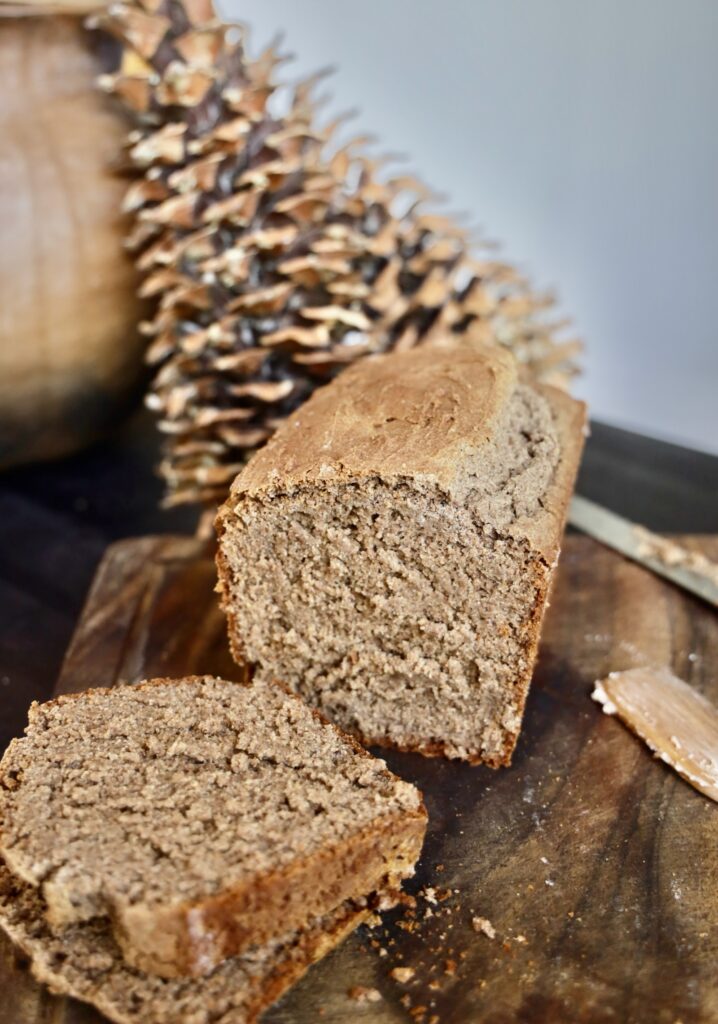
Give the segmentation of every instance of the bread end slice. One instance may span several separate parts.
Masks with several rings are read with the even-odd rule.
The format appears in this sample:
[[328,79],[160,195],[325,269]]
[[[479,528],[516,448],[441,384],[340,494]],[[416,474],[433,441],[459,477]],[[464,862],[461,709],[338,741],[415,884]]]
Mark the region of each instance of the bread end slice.
[[423,812],[387,816],[362,829],[342,843],[328,845],[285,870],[271,871],[202,901],[155,906],[143,904],[121,908],[114,920],[115,935],[128,965],[166,977],[203,976],[236,951],[268,941],[277,936],[278,922],[298,928],[306,922],[309,908],[327,908],[380,891],[399,891],[403,880],[413,874],[422,846],[427,823]]
[[59,929],[97,918],[109,919],[128,964],[164,977],[202,976],[227,958],[301,928],[344,903],[399,884],[412,873],[422,845],[427,816],[417,789],[389,774],[386,766],[277,685],[255,681],[248,685],[203,677],[160,681],[63,697],[32,709],[26,737],[12,745],[0,764],[0,851],[13,874],[37,888],[44,901],[49,924]]
[[71,926],[60,934],[53,932],[45,919],[46,906],[36,889],[14,878],[0,859],[0,926],[29,959],[33,975],[56,995],[67,996],[92,1004],[116,1024],[251,1024],[316,962],[326,955],[371,913],[367,904],[348,902],[331,914],[310,923],[305,929],[226,962],[202,979],[166,979],[141,973],[125,963],[106,922],[98,920]]

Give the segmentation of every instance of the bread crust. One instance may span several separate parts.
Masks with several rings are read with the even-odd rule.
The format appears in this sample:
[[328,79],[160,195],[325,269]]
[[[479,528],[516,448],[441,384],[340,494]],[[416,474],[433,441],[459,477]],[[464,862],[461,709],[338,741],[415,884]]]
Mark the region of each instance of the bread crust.
[[[544,513],[538,522],[520,522],[518,529],[525,533],[542,556],[542,571],[533,574],[530,585],[536,589],[537,597],[528,626],[524,654],[528,669],[514,682],[514,696],[523,716],[539,645],[544,615],[548,607],[548,599],[557,565],[570,502],[583,450],[587,427],[586,406],[557,389],[547,385],[542,385],[536,388],[549,401],[562,441],[561,457],[546,497]],[[388,736],[368,736],[357,734],[364,745],[384,747],[431,757],[447,757],[446,744],[439,740],[432,743],[397,744]],[[501,756],[492,759],[481,753],[468,755],[465,760],[472,765],[485,764],[494,769],[510,765],[521,728],[521,722],[514,731],[507,733]]]
[[[342,841],[328,844],[271,872],[260,872],[205,899],[150,904],[114,905],[110,909],[112,928],[128,965],[167,978],[182,976],[201,977],[227,958],[239,955],[247,948],[276,938],[278,934],[303,928],[308,920],[325,914],[345,901],[361,899],[371,892],[399,887],[402,879],[411,875],[421,851],[427,822],[426,810],[417,790],[416,807],[378,816]],[[318,724],[336,733],[357,758],[375,761],[356,741],[312,709],[307,709]],[[56,697],[50,705],[107,698],[112,689],[100,688]],[[62,917],[62,909],[71,903],[60,894],[59,907],[48,902],[48,918],[56,927],[72,923]],[[22,873],[3,845],[0,833],[0,851],[15,875],[35,887],[38,881]],[[173,685],[178,681],[164,678],[135,684],[140,690]],[[384,767],[381,774],[397,786],[408,786]],[[199,683],[212,677],[185,677],[182,682]],[[294,692],[284,689],[288,699],[304,705]],[[39,706],[36,702],[30,708],[30,721]],[[227,686],[250,686],[245,683],[226,683]]]
[[241,499],[261,497],[318,482],[352,480],[378,476],[385,480],[409,475],[431,479],[448,492],[452,490],[465,446],[480,447],[491,437],[496,422],[518,382],[517,364],[505,347],[462,344],[451,347],[447,356],[439,349],[429,347],[362,360],[347,369],[330,384],[318,390],[251,459],[233,483],[226,505],[231,507]]
[[246,948],[275,939],[279,931],[303,928],[308,920],[347,900],[361,898],[374,891],[397,888],[412,871],[421,851],[426,827],[426,814],[387,815],[340,844],[325,847],[282,870],[259,875],[203,901],[179,903],[165,908],[141,907],[135,912],[114,915],[115,934],[127,963],[143,971],[165,977],[202,977],[228,958],[241,954]]
[[[146,1003],[137,1014],[125,1012],[113,997],[111,985],[103,984],[102,978],[83,974],[82,965],[76,963],[72,937],[87,926],[74,926],[62,957],[53,957],[51,944],[58,945],[49,935],[39,905],[33,916],[8,911],[0,897],[0,926],[14,943],[29,958],[32,975],[56,995],[74,998],[93,1005],[116,1024],[153,1024],[171,1019],[176,1024],[182,1024],[188,1018],[181,1011],[168,1018],[166,1006],[156,1007]],[[371,912],[370,906],[347,902],[321,921],[300,932],[268,959],[266,969],[253,978],[245,1001],[217,1017],[210,1017],[218,1024],[256,1024],[265,1010],[275,1002],[317,962],[329,953],[366,919]],[[131,992],[134,985],[140,995],[145,995],[142,976],[121,964],[118,950],[114,954],[123,978],[123,983]],[[207,985],[207,978],[185,981],[183,986],[195,986],[197,1002],[204,1002],[203,992]],[[0,858],[0,894],[9,873]],[[230,963],[227,968],[230,984],[234,967]],[[193,1013],[188,1016],[195,1022],[198,1017]],[[238,961],[237,970],[243,969]]]
[[[241,581],[234,576],[225,548],[235,517],[247,508],[262,507],[276,498],[325,486],[379,479],[386,484],[410,480],[429,484],[460,505],[465,499],[463,471],[467,451],[490,449],[493,427],[520,382],[513,358],[498,346],[456,346],[449,351],[417,350],[361,362],[312,397],[309,402],[291,416],[276,435],[241,472],[216,520],[218,591],[228,623],[229,643],[234,659],[250,673],[254,670],[245,647],[237,611],[242,600]],[[519,725],[504,734],[499,752],[467,751],[462,760],[498,767],[509,764],[517,741],[551,584],[586,433],[586,406],[550,385],[531,385],[549,407],[559,443],[560,455],[545,491],[530,513],[519,513],[496,528],[498,536],[528,545],[533,563],[527,574],[526,587],[537,596],[522,627],[521,661],[526,667],[513,679],[507,695],[519,718]],[[378,733],[370,735],[357,729],[355,733],[362,743],[435,756],[447,756],[451,745],[439,736],[413,742]],[[387,430],[385,424],[396,417],[399,427]],[[272,672],[272,664],[262,666],[263,676]],[[435,404],[437,389],[445,396]]]

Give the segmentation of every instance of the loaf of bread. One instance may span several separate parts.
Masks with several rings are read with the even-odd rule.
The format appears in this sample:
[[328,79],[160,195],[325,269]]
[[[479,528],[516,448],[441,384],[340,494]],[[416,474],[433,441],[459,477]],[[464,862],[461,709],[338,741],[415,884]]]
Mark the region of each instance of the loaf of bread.
[[0,861],[0,925],[19,948],[28,956],[33,974],[57,995],[65,995],[90,1003],[116,1024],[254,1024],[268,1007],[315,962],[332,949],[370,913],[367,907],[350,903],[309,924],[305,929],[254,949],[241,956],[225,961],[206,977],[169,979],[143,973],[126,965],[105,918],[68,926],[58,935],[47,924],[46,907],[38,889],[17,880]]
[[518,736],[550,582],[556,561],[585,431],[585,406],[557,390],[522,383],[512,356],[501,347],[430,347],[359,361],[295,412],[241,472],[218,516],[220,586],[234,657],[252,667],[256,677],[288,684],[327,717],[365,742],[497,765],[508,764]]
[[201,676],[88,691],[32,707],[25,737],[12,742],[0,764],[0,852],[12,874],[35,890],[45,906],[48,926],[58,932],[97,919],[112,933],[128,966],[166,977],[207,974],[226,959],[298,931],[349,902],[396,889],[415,868],[427,820],[419,793],[286,691],[257,679],[249,686]]

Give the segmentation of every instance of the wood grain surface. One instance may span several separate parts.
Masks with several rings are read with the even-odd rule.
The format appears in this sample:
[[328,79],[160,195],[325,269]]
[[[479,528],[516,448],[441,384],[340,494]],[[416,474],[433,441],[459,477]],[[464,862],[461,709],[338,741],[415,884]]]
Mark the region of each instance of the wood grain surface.
[[[465,1024],[714,1024],[718,1021],[718,809],[653,758],[637,739],[589,699],[592,682],[612,671],[644,665],[666,665],[718,704],[718,621],[712,610],[585,537],[569,536],[565,545],[521,738],[512,767],[495,772],[412,755],[386,754],[391,768],[423,789],[430,815],[430,827],[419,872],[411,888],[418,896],[416,910],[394,911],[374,930],[362,929],[311,972],[266,1018],[267,1024],[336,1024],[340,1022]],[[210,554],[197,540],[160,537],[120,542],[109,549],[96,578],[60,677],[58,693],[136,680],[148,676],[206,672],[240,677],[227,652],[223,621],[213,592],[214,572]],[[0,1021],[9,1024],[94,1024],[102,1019],[89,1008],[45,994],[16,962],[4,939],[0,957]],[[685,539],[695,550],[718,556],[718,538]],[[353,989],[377,989],[381,1001],[361,1001],[347,995]],[[491,921],[494,939],[472,927],[472,917]],[[412,967],[414,975],[403,983],[390,976],[394,967]]]

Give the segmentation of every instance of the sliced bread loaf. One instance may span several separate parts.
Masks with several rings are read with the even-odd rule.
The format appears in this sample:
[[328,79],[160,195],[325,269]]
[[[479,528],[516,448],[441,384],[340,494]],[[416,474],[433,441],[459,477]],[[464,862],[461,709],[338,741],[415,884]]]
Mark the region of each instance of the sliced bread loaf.
[[585,407],[557,390],[522,383],[512,356],[502,347],[447,346],[375,357],[355,364],[293,414],[239,475],[218,517],[220,585],[235,658],[250,664],[258,677],[279,679],[362,741],[498,765],[508,763],[519,732],[543,615],[583,441]]
[[306,928],[226,961],[204,978],[167,979],[142,973],[126,964],[105,918],[70,926],[59,935],[47,925],[46,907],[38,889],[17,880],[0,860],[0,925],[29,958],[34,976],[56,993],[91,1003],[116,1024],[255,1024],[263,1010],[272,1003],[314,963],[338,944],[369,912],[366,907],[348,902],[331,914],[309,923]]
[[427,818],[417,789],[391,775],[383,765],[281,688],[258,681],[246,686],[203,676],[179,680],[160,680],[64,697],[32,707],[25,737],[12,742],[0,764],[0,852],[16,877],[39,889],[46,904],[49,925],[57,929],[96,918],[108,918],[128,964],[165,976],[205,974],[226,958],[306,926],[308,921],[331,912],[346,901],[398,886],[412,871],[421,847]]

